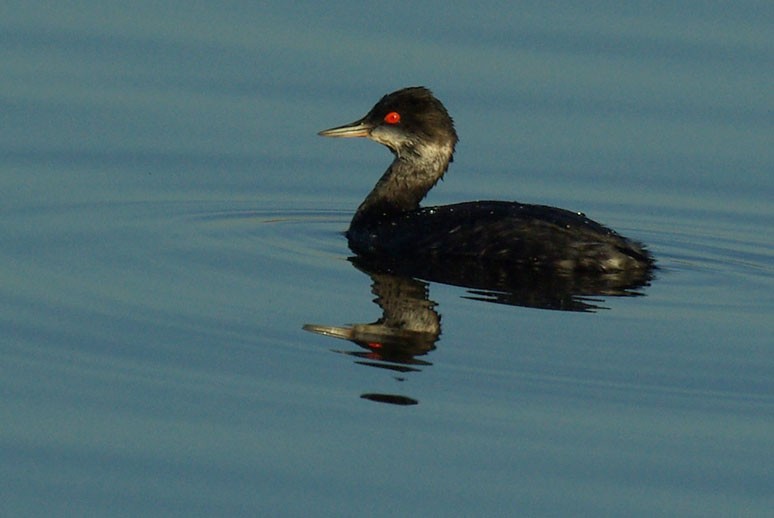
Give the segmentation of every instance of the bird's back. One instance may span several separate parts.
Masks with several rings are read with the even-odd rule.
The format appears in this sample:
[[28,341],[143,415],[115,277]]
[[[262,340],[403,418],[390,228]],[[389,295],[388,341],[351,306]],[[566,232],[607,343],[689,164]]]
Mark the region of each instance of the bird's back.
[[650,255],[639,243],[626,239],[610,229],[589,219],[585,215],[554,207],[497,201],[478,201],[424,208],[410,211],[365,216],[354,220],[347,234],[351,250],[360,255],[415,259],[427,258],[433,260],[485,259],[522,267],[551,268],[564,270],[613,271],[633,268],[646,269],[652,267],[653,261]]

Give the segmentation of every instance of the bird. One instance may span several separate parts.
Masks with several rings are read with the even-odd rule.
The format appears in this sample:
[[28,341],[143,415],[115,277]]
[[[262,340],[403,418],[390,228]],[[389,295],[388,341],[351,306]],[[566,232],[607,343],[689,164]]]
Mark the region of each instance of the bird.
[[440,100],[426,87],[416,86],[401,89],[383,96],[364,117],[351,123],[320,131],[318,135],[328,137],[364,137],[387,147],[394,156],[393,161],[357,209],[346,232],[349,248],[362,258],[437,263],[476,261],[484,260],[501,268],[524,268],[563,272],[644,272],[655,267],[654,257],[641,243],[627,238],[581,213],[554,207],[510,201],[483,200],[435,206],[420,206],[426,195],[446,173],[453,158],[458,139],[453,120]]

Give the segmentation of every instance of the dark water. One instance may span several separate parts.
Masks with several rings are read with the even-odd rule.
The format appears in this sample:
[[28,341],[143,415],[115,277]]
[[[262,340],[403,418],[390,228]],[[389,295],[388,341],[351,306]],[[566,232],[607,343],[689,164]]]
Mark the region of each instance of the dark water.
[[[252,2],[221,4],[83,2],[74,6],[13,1],[0,16],[1,124],[0,329],[0,510],[4,516],[273,515],[584,515],[765,516],[772,507],[774,405],[772,195],[774,9],[766,2],[649,4],[485,5],[350,3],[271,7]],[[315,131],[358,118],[384,93],[413,83],[432,87],[454,115],[462,140],[448,177],[428,198],[434,204],[481,198],[510,198],[579,210],[650,246],[660,265],[656,278],[633,296],[593,295],[571,299],[594,311],[560,311],[485,302],[464,287],[374,278],[352,266],[343,236],[351,214],[391,159],[375,143],[318,139]],[[419,293],[413,305],[441,334],[397,352],[374,340],[357,343],[305,332],[304,324],[340,327],[379,320],[386,293]]]

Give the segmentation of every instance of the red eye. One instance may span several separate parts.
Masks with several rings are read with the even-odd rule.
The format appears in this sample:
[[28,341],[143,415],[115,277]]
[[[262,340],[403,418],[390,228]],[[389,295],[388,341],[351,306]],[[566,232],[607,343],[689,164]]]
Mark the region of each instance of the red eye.
[[386,116],[385,114],[384,121],[388,124],[396,124],[400,122],[401,117],[399,113],[392,111],[394,112],[389,112]]

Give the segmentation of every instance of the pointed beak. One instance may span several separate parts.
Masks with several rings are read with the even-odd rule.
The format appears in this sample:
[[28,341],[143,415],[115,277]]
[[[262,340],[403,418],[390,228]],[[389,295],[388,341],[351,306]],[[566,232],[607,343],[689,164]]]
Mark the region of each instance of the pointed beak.
[[322,136],[331,137],[368,137],[373,127],[370,123],[366,122],[362,119],[352,123],[324,130],[319,132],[318,135]]
[[354,330],[350,327],[344,327],[330,326],[311,324],[307,324],[303,326],[304,330],[325,336],[351,340],[354,335]]

